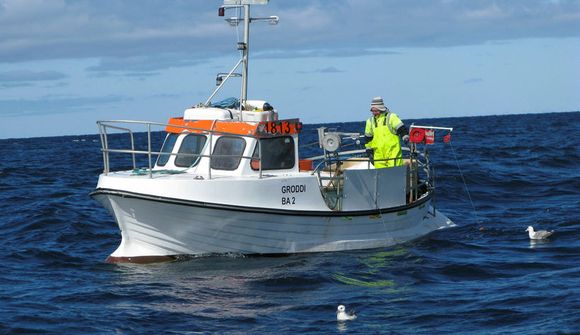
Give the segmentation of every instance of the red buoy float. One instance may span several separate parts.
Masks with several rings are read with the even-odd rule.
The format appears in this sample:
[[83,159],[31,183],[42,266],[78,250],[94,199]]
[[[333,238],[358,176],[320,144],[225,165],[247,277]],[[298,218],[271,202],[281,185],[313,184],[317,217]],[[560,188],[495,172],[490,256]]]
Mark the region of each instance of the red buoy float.
[[411,128],[410,135],[409,133],[410,141],[410,142],[415,143],[423,143],[423,142],[425,138],[425,129],[421,128]]

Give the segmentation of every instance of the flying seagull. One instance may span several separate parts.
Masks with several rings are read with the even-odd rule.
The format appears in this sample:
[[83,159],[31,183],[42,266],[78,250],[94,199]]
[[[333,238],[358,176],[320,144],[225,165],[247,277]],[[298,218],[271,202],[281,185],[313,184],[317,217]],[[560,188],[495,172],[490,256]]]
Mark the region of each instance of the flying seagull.
[[357,318],[356,313],[355,315],[354,311],[351,311],[347,313],[345,310],[345,306],[343,305],[339,305],[336,312],[338,321],[342,321],[353,320]]
[[554,231],[545,231],[547,230],[534,231],[534,228],[531,226],[529,226],[526,230],[529,234],[530,239],[534,240],[538,240],[545,239],[549,237],[553,234]]

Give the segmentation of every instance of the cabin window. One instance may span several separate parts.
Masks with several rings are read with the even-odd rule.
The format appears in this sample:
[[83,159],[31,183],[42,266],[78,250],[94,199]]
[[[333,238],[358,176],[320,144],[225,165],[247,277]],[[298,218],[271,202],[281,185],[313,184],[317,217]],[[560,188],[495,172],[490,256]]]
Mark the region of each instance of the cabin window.
[[166,138],[162,147],[161,152],[161,153],[158,158],[157,163],[158,166],[165,166],[167,163],[171,155],[170,154],[172,151],[176,142],[178,135],[176,134],[170,133]]
[[179,167],[191,167],[196,166],[200,159],[200,156],[193,156],[196,155],[200,155],[203,149],[207,139],[205,135],[195,134],[188,134],[183,140],[180,147],[179,152],[175,160],[175,165]]
[[[260,140],[262,159],[262,170],[269,170],[290,169],[294,167],[295,163],[295,147],[293,138],[289,136],[284,137],[264,138]],[[257,143],[253,154],[251,166],[253,170],[259,170],[259,161],[258,161],[260,149]]]
[[221,170],[235,170],[239,165],[246,145],[246,141],[242,137],[223,136],[217,139],[213,152],[211,160],[211,168]]

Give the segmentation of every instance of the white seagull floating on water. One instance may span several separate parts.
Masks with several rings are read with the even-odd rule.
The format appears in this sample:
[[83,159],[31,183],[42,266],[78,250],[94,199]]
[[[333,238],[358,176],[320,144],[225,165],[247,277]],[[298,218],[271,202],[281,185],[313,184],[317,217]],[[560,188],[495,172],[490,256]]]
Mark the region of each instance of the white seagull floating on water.
[[353,320],[357,318],[356,313],[355,315],[354,311],[350,311],[349,313],[346,313],[344,305],[339,305],[336,312],[338,321],[344,321]]
[[554,231],[545,231],[547,230],[534,231],[534,229],[532,226],[527,226],[529,227],[525,231],[529,233],[529,238],[533,240],[539,240],[547,238],[552,235]]

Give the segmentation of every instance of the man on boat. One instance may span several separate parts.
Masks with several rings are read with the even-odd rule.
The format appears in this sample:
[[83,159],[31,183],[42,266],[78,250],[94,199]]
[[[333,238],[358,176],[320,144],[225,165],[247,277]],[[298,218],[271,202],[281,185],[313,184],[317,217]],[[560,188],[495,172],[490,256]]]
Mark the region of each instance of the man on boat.
[[381,168],[399,166],[403,164],[401,147],[399,137],[407,144],[409,140],[408,130],[398,116],[386,107],[381,97],[376,97],[372,100],[370,112],[374,115],[366,121],[365,134],[368,142],[364,145],[373,156],[375,168]]

